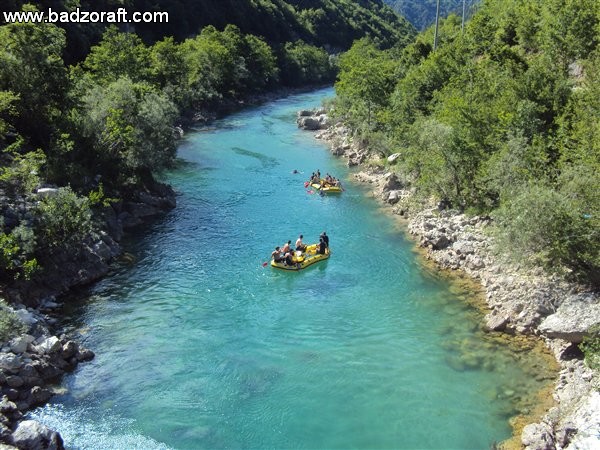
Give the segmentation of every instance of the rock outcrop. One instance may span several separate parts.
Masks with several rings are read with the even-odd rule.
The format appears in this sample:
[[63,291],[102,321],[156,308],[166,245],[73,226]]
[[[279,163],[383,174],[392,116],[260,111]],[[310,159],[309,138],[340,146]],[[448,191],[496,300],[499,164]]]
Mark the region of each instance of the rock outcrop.
[[[63,449],[62,440],[59,435],[34,421],[21,421],[27,411],[32,408],[45,404],[54,394],[54,385],[65,373],[73,371],[80,362],[88,361],[94,358],[93,352],[80,346],[77,342],[69,339],[64,335],[56,336],[49,331],[49,324],[52,320],[51,316],[40,311],[20,305],[19,309],[13,310],[17,317],[24,317],[29,325],[27,333],[15,337],[0,346],[0,443],[14,446],[21,449]],[[53,298],[42,303],[44,309],[49,312],[60,306]]]
[[327,128],[332,124],[324,108],[320,108],[313,110],[303,110],[298,112],[297,123],[299,128],[310,131],[322,130]]

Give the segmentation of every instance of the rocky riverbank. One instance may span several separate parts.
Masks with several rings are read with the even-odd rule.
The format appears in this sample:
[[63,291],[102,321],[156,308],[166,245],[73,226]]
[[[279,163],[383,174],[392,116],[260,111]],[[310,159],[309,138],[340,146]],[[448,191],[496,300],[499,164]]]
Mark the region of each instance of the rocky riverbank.
[[[129,197],[128,201],[121,201],[104,208],[100,214],[103,224],[97,234],[89,236],[75,247],[63,248],[43,256],[43,271],[37,273],[29,280],[17,280],[0,288],[0,297],[8,301],[8,305],[0,305],[0,317],[4,326],[21,328],[23,332],[4,343],[0,335],[0,448],[41,449],[62,449],[63,445],[60,435],[35,421],[22,419],[29,409],[45,404],[54,394],[63,375],[74,370],[79,363],[93,359],[94,353],[67,337],[59,327],[61,303],[56,299],[74,287],[90,284],[110,272],[111,262],[123,252],[120,243],[125,231],[137,227],[175,207],[176,203],[175,193],[169,186],[159,183],[152,183]],[[0,218],[8,218],[16,223],[26,222],[29,218],[30,204],[36,200],[32,198],[23,198],[10,202],[0,200]],[[58,190],[51,187],[41,188],[38,195],[54,195]]]
[[14,315],[26,326],[26,332],[3,344],[0,354],[0,384],[2,391],[2,397],[0,401],[0,443],[4,443],[3,448],[17,447],[23,449],[63,449],[62,439],[59,434],[33,420],[21,420],[28,410],[44,404],[57,392],[57,384],[63,375],[74,370],[80,362],[88,361],[94,358],[94,353],[80,345],[63,334],[56,336],[49,328],[56,320],[51,313],[61,305],[49,300],[39,305],[37,309],[27,308],[23,305],[3,308],[2,313]]
[[400,154],[391,155],[386,161],[374,155],[353,138],[351,130],[340,123],[330,125],[325,109],[298,112],[298,127],[309,130],[321,130],[314,136],[328,143],[333,154],[346,159],[348,166],[359,166],[360,171],[353,174],[355,181],[370,186],[373,197],[389,208],[389,212],[405,218],[408,232],[425,251],[425,256],[442,269],[464,272],[479,282],[484,289],[489,312],[486,316],[485,328],[490,331],[539,336],[553,352],[561,368],[553,395],[556,404],[538,422],[524,426],[520,438],[522,446],[527,449],[585,449],[600,448],[600,383],[598,375],[584,364],[578,345],[589,328],[600,323],[600,299],[597,293],[587,291],[582,287],[545,274],[540,270],[530,269],[506,262],[496,253],[488,230],[492,221],[489,217],[471,217],[459,212],[445,209],[443,205],[417,205],[412,199],[410,189],[392,169]]

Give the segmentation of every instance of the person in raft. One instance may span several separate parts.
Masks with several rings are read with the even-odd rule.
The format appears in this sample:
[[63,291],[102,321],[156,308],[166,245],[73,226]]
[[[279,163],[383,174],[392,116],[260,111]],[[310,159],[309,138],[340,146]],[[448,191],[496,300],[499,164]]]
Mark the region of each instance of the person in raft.
[[289,266],[291,266],[295,265],[294,261],[293,260],[294,252],[290,250],[289,252],[285,254],[285,264]]
[[326,245],[324,240],[322,236],[321,235],[320,240],[318,246],[318,254],[324,255],[326,251]]
[[325,231],[324,230],[320,236],[320,240],[322,239],[324,242],[327,248],[329,248],[329,237],[327,236]]
[[279,246],[277,246],[271,255],[275,263],[283,262],[284,258],[281,251]]
[[281,253],[286,254],[291,250],[291,240],[288,240],[283,246],[282,250],[281,248]]
[[299,237],[296,242],[295,246],[296,251],[299,251],[304,252],[306,249],[306,245],[302,243],[303,235],[301,234],[300,233]]

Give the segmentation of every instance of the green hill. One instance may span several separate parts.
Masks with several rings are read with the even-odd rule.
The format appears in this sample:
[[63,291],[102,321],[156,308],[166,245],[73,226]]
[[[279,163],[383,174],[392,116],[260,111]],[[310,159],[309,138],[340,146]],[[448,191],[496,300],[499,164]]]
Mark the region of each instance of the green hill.
[[[228,24],[236,25],[242,33],[260,36],[270,43],[279,43],[299,40],[335,51],[348,49],[353,41],[365,36],[370,36],[383,47],[389,47],[399,42],[408,44],[414,35],[414,28],[381,0],[165,0],[126,0],[118,2],[111,0],[80,0],[81,8],[90,11],[113,11],[124,5],[130,11],[160,11],[169,13],[169,22],[161,24],[136,24],[134,31],[148,44],[172,35],[178,41],[198,34],[203,27],[212,25],[221,30]],[[91,45],[97,42],[105,28],[97,24],[67,24],[67,60],[82,60]],[[0,9],[17,10],[25,3],[35,4],[41,11],[50,7],[55,11],[70,10],[72,2],[65,0],[4,0]]]

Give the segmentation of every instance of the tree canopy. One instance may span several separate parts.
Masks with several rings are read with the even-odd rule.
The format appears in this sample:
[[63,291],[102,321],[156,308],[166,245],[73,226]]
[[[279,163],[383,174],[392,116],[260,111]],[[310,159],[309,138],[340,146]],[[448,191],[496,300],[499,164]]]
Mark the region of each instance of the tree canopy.
[[443,200],[457,208],[491,214],[496,218],[499,240],[521,260],[537,261],[547,267],[596,284],[600,283],[600,103],[600,4],[593,0],[570,1],[552,0],[484,0],[461,33],[461,18],[452,15],[441,21],[439,48],[433,52],[433,28],[426,29],[406,48],[382,50],[369,41],[359,41],[341,58],[336,111],[365,138],[385,136],[376,146],[385,153],[401,152],[400,168],[418,195]]

